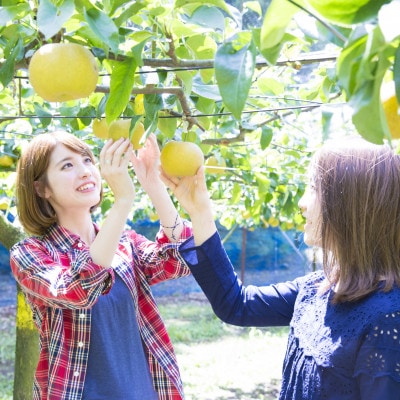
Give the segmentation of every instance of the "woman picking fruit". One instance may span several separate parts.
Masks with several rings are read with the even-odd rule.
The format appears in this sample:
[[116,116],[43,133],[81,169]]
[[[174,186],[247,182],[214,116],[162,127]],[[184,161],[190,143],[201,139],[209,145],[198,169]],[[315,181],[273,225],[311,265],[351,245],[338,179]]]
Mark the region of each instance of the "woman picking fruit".
[[[32,309],[35,322],[40,333],[40,354],[34,382],[34,399],[99,399],[128,400],[183,399],[182,384],[173,348],[151,292],[150,285],[189,274],[189,269],[178,259],[178,244],[191,235],[191,229],[180,218],[158,173],[159,151],[155,137],[151,135],[142,149],[135,155],[128,140],[107,141],[100,153],[100,170],[114,195],[114,202],[101,227],[93,223],[91,213],[101,203],[102,193],[101,176],[90,148],[75,136],[64,131],[37,135],[29,144],[19,162],[17,173],[17,194],[19,219],[26,232],[31,236],[11,248],[11,265],[14,276],[21,287]],[[135,198],[135,189],[127,167],[132,162],[137,178],[153,202],[160,219],[161,227],[154,243],[133,231],[124,228]]]
[[400,203],[400,156],[387,146],[376,145],[360,140],[354,142],[341,140],[337,145],[329,143],[317,152],[311,166],[311,182],[298,204],[306,220],[304,238],[308,245],[323,248],[322,269],[292,281],[264,286],[245,286],[239,281],[225,252],[215,226],[202,167],[195,177],[176,178],[163,176],[163,180],[172,190],[191,217],[195,236],[180,246],[180,251],[219,318],[228,323],[240,326],[290,326],[288,342],[284,363],[280,399],[305,400],[400,400]]

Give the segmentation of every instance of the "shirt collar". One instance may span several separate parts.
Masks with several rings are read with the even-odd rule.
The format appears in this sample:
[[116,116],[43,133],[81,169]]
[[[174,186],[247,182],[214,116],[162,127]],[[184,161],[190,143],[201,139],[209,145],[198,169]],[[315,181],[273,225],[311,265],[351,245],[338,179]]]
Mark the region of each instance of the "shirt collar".
[[[81,241],[80,236],[71,232],[70,230],[55,223],[48,230],[46,237],[58,247],[62,249],[69,248],[73,247],[74,244]],[[96,234],[98,232],[98,228],[96,224],[94,224]]]

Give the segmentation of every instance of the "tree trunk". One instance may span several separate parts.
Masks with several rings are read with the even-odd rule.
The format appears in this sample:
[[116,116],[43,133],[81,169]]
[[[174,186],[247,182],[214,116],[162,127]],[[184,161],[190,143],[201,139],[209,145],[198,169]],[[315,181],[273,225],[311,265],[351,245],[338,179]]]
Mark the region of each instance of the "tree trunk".
[[33,322],[31,310],[25,299],[25,297],[19,286],[17,286],[17,304],[16,327],[16,346],[14,378],[13,400],[25,400],[33,398],[33,381],[39,355],[38,332]]
[[[13,400],[27,400],[32,399],[33,380],[39,353],[39,339],[38,332],[34,324],[31,310],[21,290],[17,284],[17,302],[16,325],[16,344]],[[8,222],[0,212],[0,242],[9,250],[14,244],[23,239],[24,235],[20,229]]]

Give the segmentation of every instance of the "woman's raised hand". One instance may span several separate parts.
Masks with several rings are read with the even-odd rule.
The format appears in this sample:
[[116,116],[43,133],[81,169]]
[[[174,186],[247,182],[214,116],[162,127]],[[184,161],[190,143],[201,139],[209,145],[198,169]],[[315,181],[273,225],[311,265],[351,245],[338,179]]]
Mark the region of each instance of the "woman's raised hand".
[[158,185],[163,184],[160,178],[160,172],[159,168],[160,162],[160,150],[158,146],[156,138],[154,134],[150,134],[143,147],[138,150],[136,155],[133,151],[131,154],[131,161],[137,178],[144,190],[148,193]]
[[107,141],[100,153],[100,166],[102,175],[108,184],[113,193],[116,200],[125,199],[131,201],[133,201],[135,194],[135,190],[133,182],[128,170],[128,166],[133,153],[132,146],[129,140],[121,138],[116,141],[111,140]]
[[182,178],[168,176],[161,168],[161,179],[165,184],[173,193],[179,202],[192,219],[195,214],[201,214],[210,210],[211,208],[211,202],[207,188],[205,178],[204,168],[202,165],[194,176],[180,177]]
[[195,176],[181,177],[183,178],[167,176],[164,171],[161,171],[161,179],[172,192],[185,210],[189,214],[192,224],[194,239],[196,245],[200,245],[214,234],[217,230],[213,214],[211,200],[207,189],[205,177],[204,166],[201,166]]

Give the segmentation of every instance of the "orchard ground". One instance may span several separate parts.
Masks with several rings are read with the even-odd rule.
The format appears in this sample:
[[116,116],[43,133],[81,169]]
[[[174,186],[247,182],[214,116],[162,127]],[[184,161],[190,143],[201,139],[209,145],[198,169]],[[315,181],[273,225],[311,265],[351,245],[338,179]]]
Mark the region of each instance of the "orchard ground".
[[[262,329],[233,327],[223,323],[215,317],[209,304],[201,292],[193,292],[180,295],[155,295],[174,345],[180,367],[187,400],[234,400],[238,399],[249,400],[257,399],[272,400],[277,398],[280,383],[281,367],[286,345],[287,328]],[[15,331],[15,284],[2,273],[0,283],[0,328],[1,332],[0,347],[0,400],[11,400],[14,369]],[[191,279],[184,278],[186,287]]]

